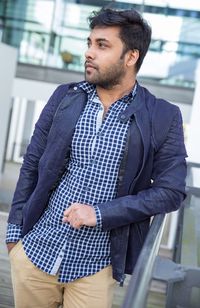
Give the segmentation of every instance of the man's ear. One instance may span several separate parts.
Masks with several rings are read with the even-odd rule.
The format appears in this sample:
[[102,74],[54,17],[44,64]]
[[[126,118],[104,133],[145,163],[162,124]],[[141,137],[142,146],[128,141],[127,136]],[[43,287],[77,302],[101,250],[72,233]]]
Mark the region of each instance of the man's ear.
[[139,50],[137,49],[133,49],[135,50],[130,50],[127,54],[127,60],[126,64],[129,68],[131,66],[135,66],[136,63],[139,57]]

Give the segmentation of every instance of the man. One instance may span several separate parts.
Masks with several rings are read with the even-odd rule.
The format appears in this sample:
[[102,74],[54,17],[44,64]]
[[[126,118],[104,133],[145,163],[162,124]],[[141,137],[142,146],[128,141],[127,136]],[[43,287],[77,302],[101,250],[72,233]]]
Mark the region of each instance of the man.
[[184,144],[181,115],[178,107],[155,97],[137,83],[136,77],[148,49],[151,37],[151,29],[135,10],[119,11],[104,9],[90,16],[91,33],[88,38],[88,47],[85,57],[85,81],[79,83],[59,86],[51,97],[41,114],[25,156],[18,181],[8,222],[7,243],[11,262],[12,278],[16,307],[57,307],[62,301],[64,307],[75,308],[111,308],[113,291],[116,280],[123,284],[125,273],[131,274],[149,228],[150,217],[159,213],[166,213],[178,209],[185,195],[186,155]]

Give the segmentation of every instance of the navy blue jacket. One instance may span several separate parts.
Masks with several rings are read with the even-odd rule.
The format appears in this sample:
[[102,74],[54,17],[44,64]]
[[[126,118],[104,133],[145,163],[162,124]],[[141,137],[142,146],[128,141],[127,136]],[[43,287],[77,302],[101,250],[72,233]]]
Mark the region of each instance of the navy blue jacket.
[[[178,107],[163,100],[157,99],[146,89],[138,85],[136,96],[128,107],[119,117],[119,121],[126,122],[131,116],[132,120],[128,133],[125,152],[122,160],[118,177],[118,192],[117,199],[98,205],[102,216],[103,230],[111,230],[111,257],[113,269],[113,277],[119,281],[123,280],[124,273],[131,274],[143,244],[149,228],[150,217],[159,213],[168,213],[179,208],[185,195],[185,188],[186,166],[185,160],[186,154],[184,143],[181,113]],[[67,165],[69,158],[72,139],[76,123],[87,101],[87,94],[75,84],[60,85],[51,97],[43,110],[37,123],[21,169],[8,221],[11,223],[23,225],[22,236],[31,230],[45,210],[52,191],[58,183]]]

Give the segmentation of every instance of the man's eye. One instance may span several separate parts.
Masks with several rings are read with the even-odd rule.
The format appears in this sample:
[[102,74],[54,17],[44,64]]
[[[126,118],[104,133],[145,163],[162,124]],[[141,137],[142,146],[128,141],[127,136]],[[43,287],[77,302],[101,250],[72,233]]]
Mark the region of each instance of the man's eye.
[[99,43],[99,47],[102,48],[106,48],[106,44],[102,43]]

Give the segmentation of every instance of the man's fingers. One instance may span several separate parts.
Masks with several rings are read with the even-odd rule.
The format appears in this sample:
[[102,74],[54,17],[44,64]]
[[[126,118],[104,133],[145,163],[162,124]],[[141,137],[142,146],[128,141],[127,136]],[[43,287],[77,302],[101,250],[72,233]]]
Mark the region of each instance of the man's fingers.
[[69,214],[80,207],[80,204],[78,203],[73,203],[73,204],[69,206],[70,207],[66,209],[63,214],[65,215],[63,216],[67,216],[65,217],[69,216]]
[[96,226],[96,217],[95,210],[89,205],[77,203],[73,203],[68,209],[64,211],[64,215],[63,220],[64,224],[66,222],[70,223],[71,226],[75,228],[79,228],[85,225],[88,226]]
[[72,220],[72,224],[70,221],[70,225],[74,228],[79,229],[82,227],[81,219],[80,221],[78,218],[75,218],[73,222]]
[[69,223],[71,227],[78,229],[82,227],[83,225],[80,219],[79,219],[75,217],[63,217],[63,221],[62,219],[63,222],[67,222]]
[[73,203],[69,208],[65,210],[63,214],[64,214],[62,221],[65,223],[67,222],[70,223],[71,226],[75,228],[80,228],[82,225],[82,221],[79,216],[78,211],[81,205],[77,203]]

